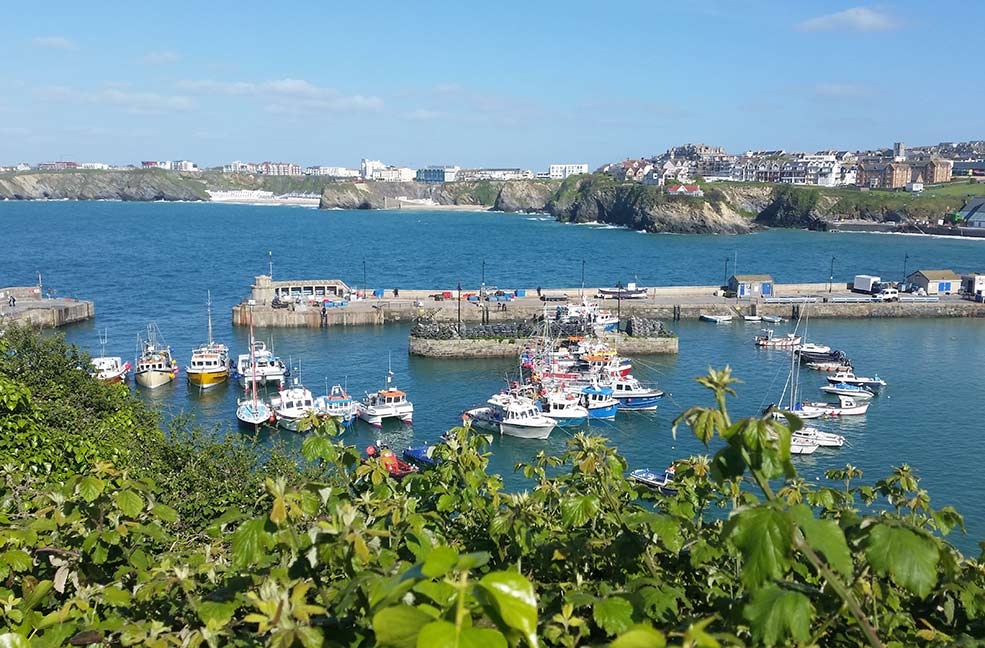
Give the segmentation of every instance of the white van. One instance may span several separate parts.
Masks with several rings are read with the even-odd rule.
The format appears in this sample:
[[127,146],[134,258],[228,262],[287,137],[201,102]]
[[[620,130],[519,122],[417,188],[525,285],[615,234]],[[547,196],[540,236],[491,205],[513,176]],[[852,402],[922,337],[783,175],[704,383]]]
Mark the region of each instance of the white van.
[[878,301],[899,301],[899,290],[894,288],[884,288],[875,295],[875,299]]

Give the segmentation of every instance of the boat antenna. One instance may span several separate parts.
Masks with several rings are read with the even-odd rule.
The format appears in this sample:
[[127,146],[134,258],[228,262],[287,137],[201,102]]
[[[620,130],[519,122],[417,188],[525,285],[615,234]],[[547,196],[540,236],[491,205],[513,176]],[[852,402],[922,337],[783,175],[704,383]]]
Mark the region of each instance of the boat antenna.
[[386,386],[388,387],[392,384],[393,374],[391,364],[391,352],[388,351],[388,368],[386,382]]
[[101,357],[106,355],[105,349],[108,341],[108,329],[103,329],[105,331],[99,332],[99,336],[101,349]]

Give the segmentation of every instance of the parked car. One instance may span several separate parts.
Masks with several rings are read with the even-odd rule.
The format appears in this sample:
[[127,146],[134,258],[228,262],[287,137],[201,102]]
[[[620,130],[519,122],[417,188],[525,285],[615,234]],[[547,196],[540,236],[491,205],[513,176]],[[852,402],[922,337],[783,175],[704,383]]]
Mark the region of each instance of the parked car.
[[900,301],[899,290],[895,288],[884,288],[875,295],[875,299],[879,301]]

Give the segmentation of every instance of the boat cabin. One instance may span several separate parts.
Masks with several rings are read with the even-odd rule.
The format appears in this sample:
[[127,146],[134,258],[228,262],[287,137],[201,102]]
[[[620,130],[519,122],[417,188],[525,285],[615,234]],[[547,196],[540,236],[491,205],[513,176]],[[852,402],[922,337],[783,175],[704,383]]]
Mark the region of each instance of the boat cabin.
[[727,290],[738,298],[756,298],[760,296],[766,297],[773,296],[774,292],[774,281],[770,274],[752,274],[748,275],[733,275],[728,279]]
[[192,369],[198,370],[221,369],[225,367],[220,355],[216,353],[209,353],[205,354],[196,354],[192,356],[190,367]]
[[406,402],[406,394],[400,390],[392,389],[385,390],[382,390],[374,394],[370,395],[370,402],[375,405],[391,405],[400,404]]

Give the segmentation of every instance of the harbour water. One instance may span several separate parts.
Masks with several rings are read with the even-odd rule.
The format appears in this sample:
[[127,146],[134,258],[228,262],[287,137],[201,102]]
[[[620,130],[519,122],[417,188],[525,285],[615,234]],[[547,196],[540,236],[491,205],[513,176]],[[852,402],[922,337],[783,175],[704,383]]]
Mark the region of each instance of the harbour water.
[[[63,329],[70,340],[97,355],[99,331],[109,330],[108,354],[133,359],[137,334],[155,320],[183,366],[206,335],[206,290],[213,292],[215,338],[230,345],[234,354],[246,349],[248,331],[230,326],[230,308],[244,297],[255,275],[268,272],[268,250],[272,250],[274,277],[339,277],[352,285],[363,286],[363,261],[369,288],[478,287],[484,258],[486,284],[504,288],[579,285],[583,258],[589,286],[636,280],[645,285],[716,284],[738,264],[739,273],[770,272],[778,282],[825,282],[834,255],[835,281],[847,281],[855,272],[900,279],[906,254],[907,268],[950,268],[958,272],[984,269],[985,241],[861,234],[772,231],[743,236],[646,235],[602,226],[558,224],[548,217],[491,213],[355,212],[234,205],[139,203],[28,203],[0,202],[3,252],[0,256],[0,285],[31,285],[41,270],[46,290],[96,301],[96,320]],[[864,470],[866,482],[885,476],[893,465],[908,463],[916,468],[937,507],[952,503],[966,518],[969,535],[952,539],[966,551],[977,553],[977,541],[985,538],[985,475],[978,469],[984,448],[978,404],[985,389],[985,320],[811,320],[809,338],[847,352],[861,375],[877,373],[890,384],[864,417],[822,422],[819,427],[844,434],[852,445],[796,459],[797,467],[812,481],[827,469],[850,463]],[[285,360],[300,362],[302,380],[318,395],[328,384],[345,381],[354,396],[382,387],[390,357],[397,386],[406,390],[416,406],[414,427],[386,427],[381,436],[397,448],[434,438],[459,421],[459,414],[501,388],[516,364],[506,360],[431,360],[406,356],[407,326],[258,331]],[[758,350],[752,343],[758,324],[680,322],[680,355],[637,359],[632,373],[644,381],[653,381],[670,394],[656,413],[620,415],[614,423],[592,427],[615,442],[633,467],[663,468],[675,458],[706,452],[685,429],[673,440],[670,421],[686,406],[711,400],[692,378],[729,363],[743,381],[733,404],[734,415],[750,415],[779,398],[790,362],[786,352]],[[175,384],[139,395],[166,412],[191,411],[203,426],[220,425],[220,434],[243,434],[233,424],[238,389],[232,384],[202,394],[187,386],[183,372]],[[547,442],[508,438],[494,441],[492,465],[514,489],[525,485],[511,468],[542,450],[562,452],[567,435],[559,429]],[[801,380],[805,399],[820,399],[823,375],[805,371]],[[382,434],[357,425],[345,438],[365,446]]]

